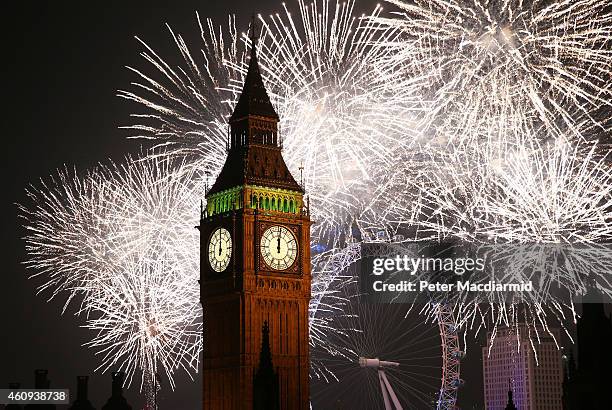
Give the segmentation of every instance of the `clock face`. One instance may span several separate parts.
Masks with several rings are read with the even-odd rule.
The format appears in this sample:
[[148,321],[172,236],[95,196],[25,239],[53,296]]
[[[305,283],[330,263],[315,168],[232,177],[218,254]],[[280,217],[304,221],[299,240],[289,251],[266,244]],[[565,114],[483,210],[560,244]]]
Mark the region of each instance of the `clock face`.
[[284,270],[292,266],[296,259],[298,250],[297,240],[291,231],[285,227],[281,226],[272,226],[264,231],[260,242],[261,254],[267,266],[275,270]]
[[213,270],[217,272],[223,272],[229,264],[232,252],[232,242],[230,234],[228,230],[224,228],[217,228],[210,237],[208,248],[208,252],[210,265]]

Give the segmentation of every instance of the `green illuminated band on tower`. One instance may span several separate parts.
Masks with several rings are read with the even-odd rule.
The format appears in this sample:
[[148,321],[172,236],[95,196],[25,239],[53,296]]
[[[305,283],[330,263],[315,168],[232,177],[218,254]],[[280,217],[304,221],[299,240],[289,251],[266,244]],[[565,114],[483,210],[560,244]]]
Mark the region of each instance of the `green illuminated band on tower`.
[[207,198],[207,202],[205,211],[207,217],[235,210],[244,208],[246,202],[247,208],[295,214],[301,213],[303,208],[303,194],[299,192],[274,188],[247,185],[237,187],[216,193]]

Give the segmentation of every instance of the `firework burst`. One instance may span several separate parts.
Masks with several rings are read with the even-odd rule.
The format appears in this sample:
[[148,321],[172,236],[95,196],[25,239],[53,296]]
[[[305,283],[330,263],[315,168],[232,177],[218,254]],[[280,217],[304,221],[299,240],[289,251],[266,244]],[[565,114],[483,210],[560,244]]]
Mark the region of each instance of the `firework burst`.
[[[281,119],[280,128],[284,146],[284,156],[290,169],[305,184],[313,205],[313,219],[317,221],[312,233],[313,244],[330,251],[314,256],[314,294],[311,306],[311,342],[317,345],[331,327],[315,313],[335,307],[320,304],[323,295],[330,295],[329,285],[338,280],[336,247],[344,246],[351,220],[386,170],[390,172],[396,158],[409,148],[413,137],[405,133],[414,128],[413,111],[419,109],[419,102],[411,100],[409,92],[402,92],[408,85],[379,63],[387,58],[388,50],[381,45],[395,38],[396,30],[384,29],[372,20],[382,12],[378,6],[369,16],[356,16],[353,3],[315,2],[309,5],[299,1],[300,20],[296,20],[286,7],[284,13],[258,18],[258,59],[268,92]],[[216,148],[225,147],[227,120],[240,93],[247,70],[247,56],[252,45],[250,36],[238,33],[233,16],[226,27],[215,27],[210,20],[203,21],[198,17],[202,45],[199,55],[192,52],[182,37],[170,30],[181,56],[181,65],[174,69],[142,41],[145,51],[141,54],[152,67],[153,75],[132,68],[140,80],[128,91],[120,91],[119,95],[143,106],[144,113],[133,116],[134,124],[127,127],[134,137],[154,139],[173,155],[187,155],[194,164],[214,178],[224,161],[225,151]]]
[[173,373],[181,367],[190,374],[196,372],[201,344],[201,311],[197,289],[198,267],[198,236],[195,228],[200,205],[198,198],[204,187],[195,169],[182,162],[169,160],[128,158],[125,165],[100,166],[82,177],[68,171],[60,172],[56,178],[28,190],[32,207],[21,206],[28,233],[25,238],[30,258],[26,264],[46,279],[38,291],[51,293],[51,298],[66,296],[65,311],[75,296],[79,304],[77,312],[87,318],[85,326],[97,332],[89,344],[102,356],[100,370],[117,369],[126,371],[130,382],[138,369],[154,378],[163,371],[173,385]]
[[[80,313],[97,312],[86,324],[98,334],[90,344],[103,353],[101,369],[122,365],[132,376],[138,367],[150,378],[162,368],[170,378],[177,366],[192,370],[201,342],[198,336],[188,348],[193,326],[199,319],[198,309],[192,305],[197,287],[192,282],[199,270],[196,232],[188,222],[197,215],[205,181],[214,178],[224,161],[228,117],[238,97],[246,73],[250,39],[237,31],[232,16],[226,29],[216,30],[211,21],[198,19],[202,43],[200,54],[193,54],[181,36],[170,30],[183,62],[174,68],[141,40],[147,71],[130,68],[140,79],[118,95],[142,106],[142,112],[133,115],[133,124],[127,127],[132,137],[154,139],[157,147],[148,157],[125,165],[100,168],[81,179],[69,173],[60,173],[57,180],[29,191],[36,207],[23,209],[30,232],[27,239],[31,268],[48,279],[41,287],[53,295],[83,296]],[[261,25],[259,59],[266,84],[279,113],[286,158],[294,174],[303,173],[303,180],[312,196],[319,230],[313,234],[314,242],[331,248],[344,239],[344,223],[357,207],[368,184],[373,184],[374,169],[391,166],[390,157],[406,144],[400,136],[409,123],[407,113],[410,107],[395,96],[397,89],[389,79],[381,82],[381,71],[372,64],[385,56],[387,50],[374,44],[394,37],[393,30],[383,30],[371,20],[381,12],[377,7],[368,19],[355,16],[353,2],[331,4],[325,1],[308,6],[300,2],[301,25],[295,22],[286,8],[284,16],[259,17]],[[322,270],[315,278],[313,311],[332,306],[320,305],[318,294],[332,294],[327,288],[339,271],[323,267],[335,265],[334,251],[317,256]],[[323,340],[329,324],[313,315],[314,341]],[[163,302],[168,287],[182,294],[180,306]],[[121,346],[113,343],[119,335],[125,343]]]
[[[296,22],[287,8],[284,13],[259,18],[260,25],[258,58],[268,92],[281,119],[280,126],[286,162],[294,175],[300,175],[313,201],[314,217],[318,222],[312,235],[332,243],[342,236],[340,232],[374,186],[381,169],[390,170],[400,153],[410,148],[411,136],[406,134],[415,127],[413,112],[419,110],[419,99],[412,100],[406,90],[409,85],[380,62],[388,59],[388,48],[381,46],[397,37],[396,30],[382,28],[372,21],[382,12],[378,6],[369,16],[355,16],[354,1],[346,3],[315,2],[309,5],[299,1],[300,19]],[[241,90],[247,68],[247,54],[251,44],[250,38],[236,30],[234,18],[230,18],[227,28],[216,29],[210,20],[203,21],[198,17],[202,43],[201,58],[196,58],[181,36],[171,32],[184,62],[175,70],[148,46],[142,54],[160,80],[133,68],[140,78],[131,91],[120,91],[119,96],[138,102],[147,112],[133,116],[135,123],[127,127],[134,137],[153,138],[178,154],[197,153],[196,160],[207,161],[201,166],[215,176],[223,163],[228,118]]]
[[535,141],[529,146],[519,146],[506,144],[498,146],[487,144],[483,147],[472,144],[473,151],[455,150],[439,155],[428,170],[413,181],[416,189],[421,192],[422,217],[419,222],[422,227],[430,227],[432,236],[452,236],[473,243],[594,243],[609,240],[612,230],[610,225],[612,193],[610,186],[612,177],[606,156],[597,156],[597,144],[586,150],[566,143],[541,145]]
[[612,29],[612,14],[606,10],[607,2],[600,0],[563,1],[553,2],[543,1],[525,2],[521,0],[501,1],[460,0],[407,2],[391,0],[389,2],[399,7],[398,18],[377,18],[379,23],[402,31],[401,41],[388,44],[396,51],[392,58],[403,63],[409,79],[417,78],[422,86],[421,93],[432,102],[431,121],[440,138],[469,142],[475,137],[506,140],[512,137],[533,138],[533,130],[545,127],[549,138],[562,135],[581,140],[585,128],[603,129],[604,125],[595,114],[610,107],[611,90],[609,84],[612,55],[609,51]]
[[[393,232],[400,231],[435,240],[454,238],[461,242],[479,245],[498,243],[594,244],[610,240],[610,174],[608,160],[601,153],[606,147],[596,141],[608,131],[611,90],[609,83],[611,62],[612,17],[605,1],[597,0],[545,2],[459,0],[410,2],[390,0],[399,10],[394,17],[380,16],[374,19],[383,26],[401,31],[401,35],[386,45],[394,50],[386,64],[401,68],[405,78],[429,108],[423,112],[420,145],[410,160],[402,163],[401,170],[379,187],[372,208],[360,216],[362,223]],[[548,310],[541,301],[531,300],[526,305],[489,299],[476,300],[457,297],[455,307],[457,322],[467,328],[524,322],[546,329],[546,320],[563,321],[576,318],[571,298],[567,293],[564,298],[548,298]],[[547,290],[553,283],[565,289],[572,295],[584,290],[585,272],[566,268],[538,275]],[[540,267],[552,251],[532,249],[518,261],[521,268]],[[572,251],[567,264],[575,266],[581,263],[599,266],[610,258],[585,260],[586,253]],[[529,274],[517,268],[504,274],[514,280],[529,278]],[[606,286],[608,279],[600,276],[597,281]]]

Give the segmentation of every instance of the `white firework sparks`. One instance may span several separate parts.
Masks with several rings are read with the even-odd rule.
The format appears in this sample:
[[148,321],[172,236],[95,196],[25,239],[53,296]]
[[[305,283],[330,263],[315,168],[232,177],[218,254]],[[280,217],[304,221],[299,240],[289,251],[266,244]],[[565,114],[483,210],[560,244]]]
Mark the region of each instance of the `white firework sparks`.
[[143,371],[142,383],[156,384],[159,374],[164,373],[174,389],[174,375],[177,370],[184,370],[191,376],[198,372],[199,355],[201,351],[201,309],[199,303],[196,280],[190,275],[175,270],[170,261],[150,260],[145,256],[129,262],[124,262],[125,273],[113,275],[112,279],[96,284],[95,295],[85,300],[89,314],[85,327],[96,332],[96,336],[87,345],[95,349],[101,357],[101,365],[97,368],[104,371],[118,369],[126,371],[130,379],[128,384],[137,371]]
[[[238,34],[232,17],[226,32],[216,32],[211,21],[202,22],[198,17],[202,41],[201,62],[192,54],[180,35],[172,34],[184,62],[180,67],[173,67],[146,45],[142,56],[151,65],[153,73],[132,69],[140,78],[131,91],[119,91],[121,97],[140,103],[145,112],[133,115],[132,137],[156,139],[158,148],[149,158],[124,166],[98,170],[82,179],[62,173],[59,182],[30,191],[33,199],[41,205],[30,210],[24,208],[31,234],[27,239],[31,267],[48,277],[43,287],[56,296],[65,291],[70,301],[75,295],[83,295],[81,312],[98,312],[86,325],[98,332],[91,345],[104,352],[102,368],[120,365],[132,375],[138,367],[150,378],[162,367],[170,379],[176,367],[192,368],[197,352],[186,343],[200,314],[192,305],[198,286],[185,282],[198,276],[197,233],[188,222],[197,214],[196,204],[203,195],[203,173],[212,180],[222,166],[225,156],[226,122],[240,91],[247,66],[246,56],[251,45],[248,36]],[[354,17],[354,2],[331,5],[327,1],[309,6],[299,2],[302,26],[296,25],[287,9],[284,17],[259,18],[262,26],[259,59],[270,94],[279,111],[287,161],[295,175],[303,165],[305,185],[313,197],[320,229],[313,234],[313,243],[335,244],[342,239],[343,224],[360,201],[359,196],[372,181],[372,169],[392,166],[391,156],[406,144],[400,136],[408,124],[408,105],[396,96],[392,81],[381,81],[381,72],[372,63],[384,57],[386,50],[375,45],[394,36],[392,30],[382,30],[369,19]],[[322,269],[316,280],[313,310],[320,308],[317,293],[329,295],[327,275],[337,275],[336,270]],[[169,286],[168,279],[183,297],[185,304],[161,303],[172,294],[160,288]],[[313,319],[315,341],[322,339],[328,325]],[[174,168],[164,165],[173,156],[190,163]],[[125,345],[112,344],[120,334]],[[200,348],[200,336],[192,346]],[[381,12],[377,7],[370,18]]]
[[[333,249],[345,240],[349,221],[376,185],[378,177],[388,172],[413,139],[406,131],[414,127],[412,111],[418,107],[402,89],[408,85],[376,63],[387,59],[388,50],[381,45],[396,37],[395,30],[383,29],[371,20],[382,12],[378,6],[369,16],[355,16],[354,0],[347,3],[317,2],[308,5],[299,1],[300,20],[296,22],[289,11],[266,18],[260,16],[258,58],[267,89],[281,119],[280,127],[284,145],[284,156],[294,175],[300,175],[312,201],[313,219],[317,221],[312,233],[313,242],[331,250],[315,257],[314,293],[311,311],[312,344],[320,342],[330,327],[316,317],[321,297],[340,271],[323,267],[334,265]],[[245,34],[239,35],[231,16],[227,29],[216,28],[210,20],[203,21],[198,17],[202,44],[201,59],[191,51],[181,36],[171,32],[182,59],[181,67],[173,68],[144,43],[146,50],[142,55],[152,66],[154,75],[133,68],[140,80],[131,91],[120,91],[119,96],[143,105],[145,113],[134,116],[135,124],[127,127],[137,137],[154,139],[175,155],[187,155],[213,178],[222,167],[228,118],[241,90],[248,64],[247,56],[252,40]]]
[[331,320],[336,330],[327,336],[328,343],[346,348],[340,352],[319,350],[315,352],[328,367],[313,379],[312,402],[314,408],[323,407],[329,402],[360,403],[362,408],[380,408],[381,401],[380,384],[377,373],[358,367],[359,357],[373,357],[400,362],[400,366],[387,374],[402,404],[416,408],[430,408],[435,405],[442,375],[442,354],[441,341],[436,320],[423,317],[409,304],[391,303],[371,303],[363,300],[357,278],[353,276],[351,281],[340,289],[337,295],[343,298],[340,312],[328,312],[334,316]]
[[173,385],[174,372],[181,367],[189,374],[196,373],[202,340],[198,286],[198,233],[194,227],[198,220],[200,204],[198,199],[205,186],[194,168],[178,161],[161,161],[157,158],[133,160],[128,158],[125,165],[100,166],[81,178],[70,172],[60,172],[58,178],[28,190],[32,207],[21,206],[28,233],[25,239],[30,258],[26,263],[46,280],[38,290],[51,292],[51,297],[67,297],[65,311],[73,297],[80,301],[78,312],[86,317],[86,327],[97,331],[89,344],[102,356],[100,369],[125,370],[130,382],[138,369],[154,379],[163,371]]
[[[611,106],[612,16],[605,0],[549,1],[416,0],[411,2],[388,0],[400,9],[394,17],[376,17],[377,24],[402,31],[397,41],[390,42],[392,65],[402,68],[405,76],[429,108],[423,118],[422,148],[379,188],[374,206],[383,212],[365,212],[361,217],[368,226],[386,226],[386,230],[413,233],[408,227],[418,226],[416,237],[436,239],[451,237],[475,244],[514,242],[525,243],[597,243],[610,239],[611,172],[606,158],[598,153],[606,148],[592,142],[608,131],[608,114]],[[468,327],[522,321],[540,325],[552,316],[560,322],[567,319],[563,310],[569,309],[571,318],[575,319],[572,301],[568,297],[564,300],[549,300],[550,310],[538,301],[522,306],[485,299],[482,307],[473,300],[459,300],[455,306],[459,323]],[[571,292],[584,290],[584,282],[574,270],[557,270],[557,277],[544,278],[548,286],[553,282]],[[574,251],[571,256],[600,267],[601,261],[585,261],[584,255]],[[521,267],[537,261],[524,256]],[[513,270],[514,279],[524,278],[519,270]]]
[[[258,20],[261,25],[258,58],[267,89],[281,119],[280,128],[284,144],[284,156],[293,175],[301,175],[313,203],[314,217],[318,222],[312,235],[334,242],[352,215],[358,212],[360,204],[376,184],[375,177],[383,170],[390,170],[403,151],[409,149],[413,137],[407,134],[415,125],[412,112],[418,109],[420,102],[412,99],[406,89],[409,85],[378,62],[388,59],[388,49],[382,45],[397,37],[396,31],[372,22],[382,11],[378,6],[369,16],[355,17],[354,0],[346,3],[317,2],[307,5],[300,0],[300,20],[296,22],[289,11]],[[207,159],[203,167],[215,176],[223,163],[228,118],[241,90],[248,64],[246,56],[252,42],[245,34],[239,35],[232,17],[227,29],[216,29],[210,20],[203,22],[197,17],[202,40],[201,61],[191,51],[181,36],[172,33],[183,60],[181,67],[173,69],[149,47],[142,55],[153,66],[155,76],[133,69],[141,78],[132,91],[120,91],[119,96],[141,103],[147,112],[134,116],[135,124],[127,127],[135,137],[154,138],[162,145],[173,147],[176,153],[198,153],[198,159]]]
[[532,131],[545,127],[549,138],[564,137],[583,139],[584,128],[601,130],[604,125],[596,115],[601,109],[610,108],[612,91],[609,84],[612,62],[610,47],[612,36],[612,16],[605,0],[524,1],[520,0],[483,1],[479,0],[417,0],[413,2],[388,0],[401,9],[397,18],[377,18],[377,22],[402,31],[401,41],[388,43],[396,52],[392,58],[403,64],[409,79],[420,83],[422,95],[431,101],[430,119],[439,138],[461,141],[471,140],[475,137],[507,140],[512,137],[533,138]]
[[488,144],[481,149],[476,143],[471,145],[472,151],[454,150],[436,157],[430,168],[413,182],[420,191],[423,210],[419,223],[426,229],[430,228],[433,236],[451,236],[474,243],[593,243],[609,240],[612,235],[611,217],[612,197],[612,175],[607,156],[597,156],[598,146],[594,145],[586,150],[564,143],[543,145],[534,141],[529,147],[506,144],[495,146]]
[[380,170],[389,171],[401,157],[401,153],[409,149],[413,140],[414,112],[421,102],[410,100],[411,93],[407,92],[406,85],[389,67],[377,63],[388,59],[389,49],[382,45],[397,38],[396,30],[382,29],[374,20],[381,12],[378,6],[369,17],[354,18],[354,2],[339,4],[330,9],[329,2],[311,3],[308,7],[300,0],[301,27],[296,24],[287,10],[285,16],[270,16],[270,23],[265,19],[261,62],[269,78],[270,90],[278,105],[285,142],[285,157],[294,171],[300,162],[305,169],[304,180],[314,200],[330,210],[330,218],[338,219],[342,215],[339,225],[346,226],[362,201],[376,185]]

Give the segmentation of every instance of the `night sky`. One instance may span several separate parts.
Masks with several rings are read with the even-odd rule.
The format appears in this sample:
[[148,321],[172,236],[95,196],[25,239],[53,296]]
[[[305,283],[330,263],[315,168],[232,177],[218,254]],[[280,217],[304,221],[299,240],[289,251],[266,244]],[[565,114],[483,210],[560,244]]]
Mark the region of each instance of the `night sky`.
[[[129,123],[128,115],[138,108],[115,96],[117,89],[127,88],[136,76],[125,69],[126,65],[141,67],[145,64],[138,54],[142,49],[133,36],[138,35],[165,57],[179,58],[164,23],[168,23],[194,47],[199,45],[195,12],[199,11],[201,17],[211,17],[221,24],[227,23],[227,13],[237,13],[239,30],[245,29],[253,11],[264,14],[281,10],[279,0],[259,0],[255,9],[251,1],[238,2],[186,1],[138,1],[75,2],[8,2],[3,13],[3,101],[2,162],[4,181],[2,200],[2,259],[5,265],[0,275],[0,310],[3,320],[0,335],[0,388],[13,381],[21,382],[23,387],[32,387],[34,368],[47,368],[53,388],[69,388],[76,394],[76,375],[90,375],[90,398],[96,408],[101,408],[110,394],[110,374],[92,373],[98,361],[93,351],[80,346],[89,340],[88,331],[79,327],[83,320],[74,317],[71,310],[60,317],[63,299],[47,303],[48,294],[35,296],[35,287],[41,283],[40,279],[28,279],[22,263],[25,258],[23,235],[15,204],[25,202],[25,188],[65,165],[83,171],[109,158],[120,161],[126,153],[138,153],[142,142],[127,139],[118,127]],[[194,409],[200,402],[200,380],[192,381],[179,373],[175,393],[166,386],[160,398],[161,409]],[[462,401],[467,409],[482,401],[480,390],[480,353],[475,343],[463,376],[467,381]],[[135,409],[141,405],[136,384],[126,394]],[[376,1],[360,0],[357,6],[367,13]]]

